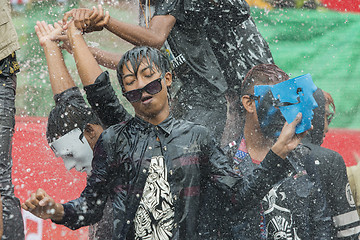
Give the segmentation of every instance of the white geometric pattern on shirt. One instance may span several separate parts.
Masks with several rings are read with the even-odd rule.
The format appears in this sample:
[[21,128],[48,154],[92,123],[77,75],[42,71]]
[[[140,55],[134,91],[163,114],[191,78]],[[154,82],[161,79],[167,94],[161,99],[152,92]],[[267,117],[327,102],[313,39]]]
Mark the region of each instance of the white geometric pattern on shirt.
[[167,180],[167,170],[163,156],[152,157],[148,173],[149,173],[144,188],[142,197],[134,219],[135,233],[135,239],[141,239],[164,240],[171,239],[174,222],[174,209],[172,196],[170,190],[170,186]]

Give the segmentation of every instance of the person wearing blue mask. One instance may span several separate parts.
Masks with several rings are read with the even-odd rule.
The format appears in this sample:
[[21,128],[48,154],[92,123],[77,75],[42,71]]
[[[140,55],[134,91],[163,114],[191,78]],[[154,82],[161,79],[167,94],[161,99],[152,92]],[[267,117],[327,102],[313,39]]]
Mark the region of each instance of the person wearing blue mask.
[[[226,217],[231,218],[228,230],[232,239],[332,239],[332,222],[327,208],[325,195],[321,182],[318,178],[318,173],[314,172],[314,163],[311,149],[300,144],[287,156],[296,171],[285,179],[277,183],[262,200],[258,202],[256,207],[238,211],[240,213]],[[316,88],[308,74],[292,79],[280,68],[272,64],[264,64],[256,66],[250,70],[245,79],[241,91],[241,102],[245,117],[243,133],[237,142],[232,142],[224,149],[234,155],[233,169],[241,176],[246,176],[259,164],[263,161],[267,149],[277,140],[281,130],[281,126],[285,121],[292,122],[300,111],[303,117],[301,123],[297,125],[296,132],[299,133],[310,129],[313,110],[318,106],[312,95]]]

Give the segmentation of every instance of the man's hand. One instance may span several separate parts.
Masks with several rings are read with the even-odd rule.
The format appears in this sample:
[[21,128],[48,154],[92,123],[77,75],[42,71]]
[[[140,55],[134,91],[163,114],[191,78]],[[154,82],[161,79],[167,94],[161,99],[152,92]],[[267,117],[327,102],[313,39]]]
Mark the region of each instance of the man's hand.
[[21,206],[23,209],[30,212],[36,216],[43,219],[49,219],[56,220],[58,221],[62,219],[64,215],[64,210],[62,205],[58,203],[55,203],[55,202],[43,189],[39,188],[36,192],[31,194],[30,198],[24,202]]
[[108,24],[110,17],[109,13],[107,10],[104,14],[104,11],[101,5],[98,5],[98,9],[94,6],[92,10],[83,8],[79,9],[73,9],[70,11],[65,13],[63,19],[63,24],[65,24],[65,29],[69,20],[70,16],[74,22],[76,28],[81,30],[82,32],[87,33],[95,31],[100,31]]
[[35,27],[35,31],[37,35],[41,46],[44,47],[47,43],[56,41],[60,38],[58,37],[63,34],[63,30],[59,23],[55,23],[54,26],[50,24],[48,24],[44,21],[38,21]]
[[302,113],[298,113],[298,114],[293,122],[289,124],[287,122],[285,123],[280,135],[277,140],[275,144],[271,148],[273,152],[282,158],[285,159],[288,154],[300,144],[302,140],[306,135],[308,131],[299,134],[295,134],[295,130],[297,125],[301,122],[302,117]]

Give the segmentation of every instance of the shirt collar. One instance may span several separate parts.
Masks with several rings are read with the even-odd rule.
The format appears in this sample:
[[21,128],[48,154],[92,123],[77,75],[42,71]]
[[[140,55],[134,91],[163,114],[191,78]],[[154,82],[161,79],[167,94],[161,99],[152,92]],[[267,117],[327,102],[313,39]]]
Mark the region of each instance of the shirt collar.
[[171,114],[165,119],[165,120],[156,126],[155,126],[148,122],[137,116],[135,116],[135,121],[140,125],[141,129],[153,129],[151,128],[157,127],[165,132],[165,133],[169,135],[172,131],[174,124],[175,119],[173,118]]

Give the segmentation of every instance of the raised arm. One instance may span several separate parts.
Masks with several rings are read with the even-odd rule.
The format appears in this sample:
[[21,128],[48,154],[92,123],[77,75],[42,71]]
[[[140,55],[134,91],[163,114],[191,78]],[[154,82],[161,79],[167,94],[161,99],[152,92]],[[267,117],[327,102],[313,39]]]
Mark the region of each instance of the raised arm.
[[89,47],[89,49],[95,58],[98,64],[107,68],[114,70],[116,70],[117,65],[119,62],[122,56],[121,54],[117,53],[110,52],[102,50],[98,48],[93,47]]
[[94,6],[92,10],[88,9],[88,13],[77,13],[80,11],[72,10],[64,14],[63,22],[66,23],[71,16],[77,24],[76,26],[85,32],[102,30],[102,27],[104,27],[124,40],[134,45],[140,46],[143,45],[159,48],[163,45],[176,21],[175,17],[168,15],[161,15],[153,17],[150,22],[148,28],[123,22],[113,18],[114,17],[109,16],[107,21],[108,12],[104,14],[104,12],[100,4],[97,9]]
[[73,54],[80,77],[85,89],[89,103],[98,116],[106,127],[128,120],[131,116],[120,103],[111,85],[108,73],[102,71],[95,58],[89,49],[81,33],[80,29],[76,27],[73,21],[69,26],[67,32],[68,37],[73,50]]
[[65,64],[61,50],[57,42],[50,39],[54,36],[62,33],[62,27],[57,23],[55,23],[54,26],[48,24],[43,21],[41,22],[37,22],[37,25],[35,27],[35,31],[39,39],[39,44],[43,47],[45,55],[47,62],[50,81],[52,89],[54,95],[61,93],[70,88],[75,87],[75,84]]
[[176,21],[175,17],[168,15],[163,15],[159,16],[154,16],[151,20],[149,24],[149,28],[147,28],[123,22],[122,22],[111,17],[110,16],[109,23],[104,27],[116,35],[132,44],[139,46],[144,45],[160,49],[163,45]]
[[67,31],[67,35],[69,39],[70,45],[72,46],[73,54],[77,69],[80,77],[84,85],[87,85],[95,82],[96,78],[103,72],[94,57],[90,51],[82,35],[82,31],[74,25],[74,20],[69,25]]

